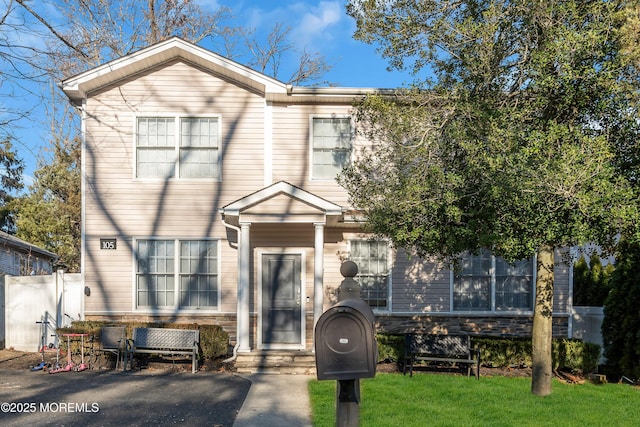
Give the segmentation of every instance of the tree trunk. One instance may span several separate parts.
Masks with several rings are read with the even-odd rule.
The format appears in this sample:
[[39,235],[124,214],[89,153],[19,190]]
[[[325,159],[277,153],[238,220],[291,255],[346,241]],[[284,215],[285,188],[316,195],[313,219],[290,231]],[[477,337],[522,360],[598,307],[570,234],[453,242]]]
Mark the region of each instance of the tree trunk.
[[538,249],[537,263],[536,291],[533,324],[532,339],[532,393],[539,396],[546,396],[551,394],[552,388],[551,384],[552,376],[552,323],[553,301],[554,267],[554,251],[552,246],[544,245]]

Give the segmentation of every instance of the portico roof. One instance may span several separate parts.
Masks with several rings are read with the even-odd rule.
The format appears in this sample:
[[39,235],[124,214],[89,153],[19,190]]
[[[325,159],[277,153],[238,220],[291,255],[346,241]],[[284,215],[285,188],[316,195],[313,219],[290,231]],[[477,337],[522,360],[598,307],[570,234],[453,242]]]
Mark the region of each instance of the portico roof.
[[263,219],[259,222],[291,222],[293,217],[302,218],[308,217],[310,223],[319,217],[334,216],[340,216],[344,213],[342,207],[285,181],[280,181],[237,200],[220,209],[220,213],[224,216],[237,217],[244,215],[253,222],[258,218]]

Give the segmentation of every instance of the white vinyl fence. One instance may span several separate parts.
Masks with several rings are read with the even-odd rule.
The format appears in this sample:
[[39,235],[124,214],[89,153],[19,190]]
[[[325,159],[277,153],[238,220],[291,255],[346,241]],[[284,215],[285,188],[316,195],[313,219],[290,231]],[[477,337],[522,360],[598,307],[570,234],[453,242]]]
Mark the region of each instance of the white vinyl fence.
[[574,306],[573,309],[572,322],[573,332],[572,337],[588,342],[600,345],[602,352],[603,350],[603,342],[601,330],[602,324],[604,317],[604,307],[578,306]]
[[50,275],[28,276],[4,276],[4,295],[1,301],[4,305],[0,317],[5,323],[0,325],[0,345],[4,337],[4,347],[22,351],[38,351],[43,333],[43,324],[38,322],[44,322],[45,344],[52,343],[55,339],[54,335],[57,327],[68,326],[72,320],[81,320],[84,316],[84,287],[82,283],[80,274],[65,274],[62,270]]

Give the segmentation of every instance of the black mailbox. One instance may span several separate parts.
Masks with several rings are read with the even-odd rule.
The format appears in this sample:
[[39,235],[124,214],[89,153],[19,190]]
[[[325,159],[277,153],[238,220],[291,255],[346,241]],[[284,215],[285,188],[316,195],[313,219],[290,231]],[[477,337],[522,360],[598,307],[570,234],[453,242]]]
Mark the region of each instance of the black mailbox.
[[371,378],[375,376],[378,355],[374,326],[375,320],[372,310],[364,300],[353,298],[349,298],[339,302],[323,313],[317,322],[315,330],[315,350],[317,374],[318,380],[342,380],[364,378]]

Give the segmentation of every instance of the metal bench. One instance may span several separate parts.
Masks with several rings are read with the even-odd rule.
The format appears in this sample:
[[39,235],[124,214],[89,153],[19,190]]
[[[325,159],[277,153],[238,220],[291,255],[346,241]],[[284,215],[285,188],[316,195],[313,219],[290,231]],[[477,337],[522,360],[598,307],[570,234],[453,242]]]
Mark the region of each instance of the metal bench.
[[476,365],[476,378],[479,378],[480,356],[480,351],[477,347],[472,349],[469,335],[442,335],[420,334],[413,333],[405,335],[405,345],[403,373],[405,375],[408,367],[411,377],[416,361],[433,361],[467,365],[467,375],[470,376],[472,365]]
[[93,350],[96,353],[108,353],[116,355],[116,362],[115,369],[118,369],[118,366],[121,360],[124,366],[126,347],[127,343],[126,338],[125,326],[106,326],[101,328],[100,339],[100,347]]
[[132,361],[135,354],[167,354],[172,356],[177,355],[191,355],[192,359],[192,372],[195,373],[198,369],[198,358],[199,330],[181,329],[149,328],[134,328],[132,339],[128,343],[127,353]]

